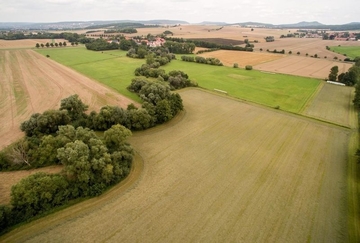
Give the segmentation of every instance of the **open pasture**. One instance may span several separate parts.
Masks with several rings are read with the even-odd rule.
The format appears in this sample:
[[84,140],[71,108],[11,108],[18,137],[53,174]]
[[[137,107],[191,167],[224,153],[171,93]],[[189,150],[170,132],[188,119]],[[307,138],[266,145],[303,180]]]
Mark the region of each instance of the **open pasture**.
[[299,112],[308,102],[320,83],[320,80],[280,74],[270,74],[254,70],[248,71],[243,69],[239,69],[221,66],[214,66],[187,62],[175,60],[168,65],[164,66],[165,71],[178,70],[182,70],[189,75],[190,79],[195,81],[200,86],[210,90],[219,89],[227,92],[229,96],[242,99],[272,107],[280,106],[280,109],[295,112]]
[[23,134],[19,127],[22,122],[30,118],[33,113],[40,113],[49,109],[55,109],[59,107],[60,100],[74,94],[78,94],[85,104],[89,104],[89,110],[98,110],[103,106],[110,104],[125,107],[134,101],[121,95],[115,91],[101,84],[47,58],[31,50],[0,50],[0,87],[0,149],[10,144],[20,138]]
[[340,54],[346,54],[346,56],[352,59],[357,58],[355,57],[360,57],[360,44],[356,46],[334,46],[330,47],[332,51],[333,51]]
[[140,242],[342,242],[346,241],[346,166],[349,134],[349,130],[333,126],[266,108],[251,105],[208,93],[197,89],[189,89],[181,92],[186,110],[180,117],[163,126],[136,134],[129,140],[145,161],[143,171],[136,183],[126,190],[119,193],[117,185],[112,191],[100,197],[84,202],[23,226],[1,238],[5,242]]

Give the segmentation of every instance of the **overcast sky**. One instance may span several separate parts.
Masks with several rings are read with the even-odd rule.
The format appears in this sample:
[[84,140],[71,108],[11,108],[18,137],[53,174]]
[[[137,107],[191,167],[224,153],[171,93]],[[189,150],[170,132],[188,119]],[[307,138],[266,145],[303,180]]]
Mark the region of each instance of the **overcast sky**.
[[275,24],[281,24],[296,23],[302,21],[318,21],[324,24],[343,24],[351,22],[360,22],[360,0],[354,0],[255,0],[0,0],[0,22],[48,22],[71,21],[108,20],[148,20],[159,19],[182,20],[192,23],[198,23],[204,21],[218,21],[230,23],[245,22],[250,21]]

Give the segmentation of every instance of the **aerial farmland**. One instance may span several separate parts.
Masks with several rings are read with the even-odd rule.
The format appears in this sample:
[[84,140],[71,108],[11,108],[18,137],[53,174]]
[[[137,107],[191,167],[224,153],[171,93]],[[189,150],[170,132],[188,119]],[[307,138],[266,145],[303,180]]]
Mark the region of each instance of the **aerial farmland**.
[[[0,241],[9,242],[243,242],[344,242],[353,240],[359,230],[348,217],[357,210],[356,205],[349,209],[349,204],[356,202],[355,182],[349,180],[349,175],[356,175],[352,166],[358,144],[358,133],[357,113],[353,105],[354,88],[332,85],[324,81],[335,64],[345,73],[353,64],[342,61],[346,56],[326,49],[335,42],[316,39],[279,39],[280,35],[289,33],[289,29],[246,28],[235,26],[182,25],[168,28],[178,38],[213,38],[238,41],[247,38],[255,45],[254,52],[241,52],[222,50],[198,54],[203,57],[219,58],[224,66],[217,67],[174,60],[165,66],[165,70],[181,69],[200,85],[176,91],[182,98],[185,109],[169,122],[144,131],[135,131],[128,141],[134,147],[135,155],[130,175],[100,196],[85,200],[23,225],[0,237]],[[89,52],[84,46],[56,48],[33,48],[37,42],[0,42],[1,97],[0,102],[0,148],[4,148],[23,136],[19,126],[34,113],[57,108],[61,99],[76,93],[95,111],[106,105],[116,105],[125,108],[132,103],[139,107],[141,102],[125,89],[130,83],[134,68],[143,64],[145,60],[128,58],[124,51]],[[40,170],[52,173],[60,173],[61,165],[24,172],[0,172],[0,203],[10,204],[10,187],[22,178]],[[166,28],[143,28],[135,35],[161,34]],[[357,42],[350,43],[343,40],[335,45],[360,46]],[[285,50],[285,54],[269,53],[267,49]],[[276,42],[264,42],[265,36],[275,36]],[[251,65],[254,70],[244,70],[245,65]],[[234,63],[239,64],[239,68],[233,68]]]

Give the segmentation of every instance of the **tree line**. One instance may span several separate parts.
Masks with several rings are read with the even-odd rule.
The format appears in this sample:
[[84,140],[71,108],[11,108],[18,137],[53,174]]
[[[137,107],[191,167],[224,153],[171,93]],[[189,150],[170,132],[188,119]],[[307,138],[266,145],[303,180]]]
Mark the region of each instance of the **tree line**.
[[75,43],[76,42],[84,44],[89,42],[92,40],[89,38],[87,38],[85,34],[80,34],[67,32],[59,33],[40,32],[34,33],[32,32],[28,34],[26,34],[20,31],[17,31],[13,32],[8,32],[4,33],[4,32],[0,33],[0,39],[9,40],[30,39],[64,39],[71,43],[73,42]]
[[[191,43],[195,45],[195,47],[202,47],[212,49],[216,48],[217,49],[228,50],[243,51],[247,51],[252,52],[254,48],[250,47],[245,47],[230,45],[223,45],[205,41],[201,40],[193,40],[189,39],[189,40],[181,38],[167,37],[165,37],[165,38],[167,42],[166,43],[169,41],[180,43],[187,43],[191,44]],[[178,53],[181,54],[186,54],[184,53]]]
[[199,56],[181,56],[181,60],[183,61],[190,62],[194,62],[204,64],[219,66],[223,66],[223,65],[219,59],[215,58],[206,58]]

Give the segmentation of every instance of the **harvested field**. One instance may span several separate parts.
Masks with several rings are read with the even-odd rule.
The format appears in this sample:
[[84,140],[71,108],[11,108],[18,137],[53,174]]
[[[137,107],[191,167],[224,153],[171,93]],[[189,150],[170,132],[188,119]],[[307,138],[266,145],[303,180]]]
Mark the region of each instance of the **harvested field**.
[[85,104],[89,104],[89,110],[98,110],[103,106],[109,104],[125,107],[133,101],[125,97],[105,86],[49,59],[31,50],[0,50],[0,73],[4,74],[0,76],[0,139],[0,150],[20,138],[23,134],[19,128],[21,122],[25,121],[34,113],[40,113],[48,109],[57,109],[60,104],[60,100],[74,94],[78,94]]
[[[260,42],[265,42],[264,38],[267,36],[275,36],[275,38],[279,38],[281,35],[289,33],[287,29],[280,30],[278,29],[255,28],[251,31],[252,28],[247,28],[241,27],[237,25],[229,26],[203,25],[180,25],[182,26],[172,27],[168,29],[174,33],[174,37],[184,38],[188,39],[197,38],[223,38],[244,41],[246,38],[250,41],[258,40]],[[139,31],[141,29],[136,29]]]
[[258,52],[262,48],[264,53],[268,48],[271,52],[275,49],[279,51],[284,50],[286,55],[291,50],[293,56],[297,55],[297,52],[300,52],[300,56],[306,56],[306,52],[310,56],[317,54],[321,59],[325,59],[326,56],[328,60],[332,60],[335,56],[339,59],[343,59],[347,57],[342,55],[326,49],[326,46],[332,46],[336,45],[347,46],[360,46],[360,42],[350,41],[339,41],[323,40],[320,38],[284,38],[280,39],[277,39],[273,42],[265,42],[255,43],[254,51]]
[[62,170],[62,166],[49,166],[47,167],[38,169],[28,170],[15,171],[7,172],[0,172],[0,205],[8,204],[10,203],[10,199],[11,187],[16,184],[22,179],[31,175],[38,172],[53,173],[58,173]]
[[256,65],[280,59],[284,57],[284,55],[273,54],[269,53],[257,53],[249,52],[237,51],[217,50],[219,51],[207,52],[203,53],[198,56],[207,57],[205,58],[210,57],[217,58],[226,66],[230,66],[232,67],[234,63],[238,63],[240,68],[241,67],[243,68],[247,65]]
[[[36,44],[37,43],[42,44],[40,43],[46,44],[48,41],[48,43],[52,43],[52,39],[24,39],[22,40],[0,40],[0,49],[6,49],[25,48],[35,48]],[[67,41],[63,39],[54,39],[54,42],[58,43],[61,42]]]
[[244,41],[230,39],[220,38],[192,38],[191,40],[197,41],[201,41],[213,43],[221,45],[241,45],[245,43]]
[[109,193],[33,222],[3,236],[0,241],[13,242],[161,242],[344,242],[346,229],[346,165],[349,135],[349,130],[277,111],[243,103],[195,89],[189,89],[181,92],[186,110],[180,117],[163,126],[134,134],[130,141],[145,161],[143,172],[136,184],[121,192],[118,186]]
[[322,87],[320,91],[314,99],[310,104],[310,106],[302,113],[310,116],[320,118],[329,121],[343,125],[351,127],[355,127],[354,122],[350,113],[351,111],[352,101],[354,97],[354,87],[349,87],[341,86],[325,83]]
[[339,73],[345,72],[353,65],[349,63],[337,62],[330,60],[315,58],[300,56],[293,55],[285,58],[279,59],[274,61],[261,64],[254,66],[254,69],[270,72],[289,74],[293,75],[323,79],[327,78],[330,72],[330,69],[334,66],[339,66]]

